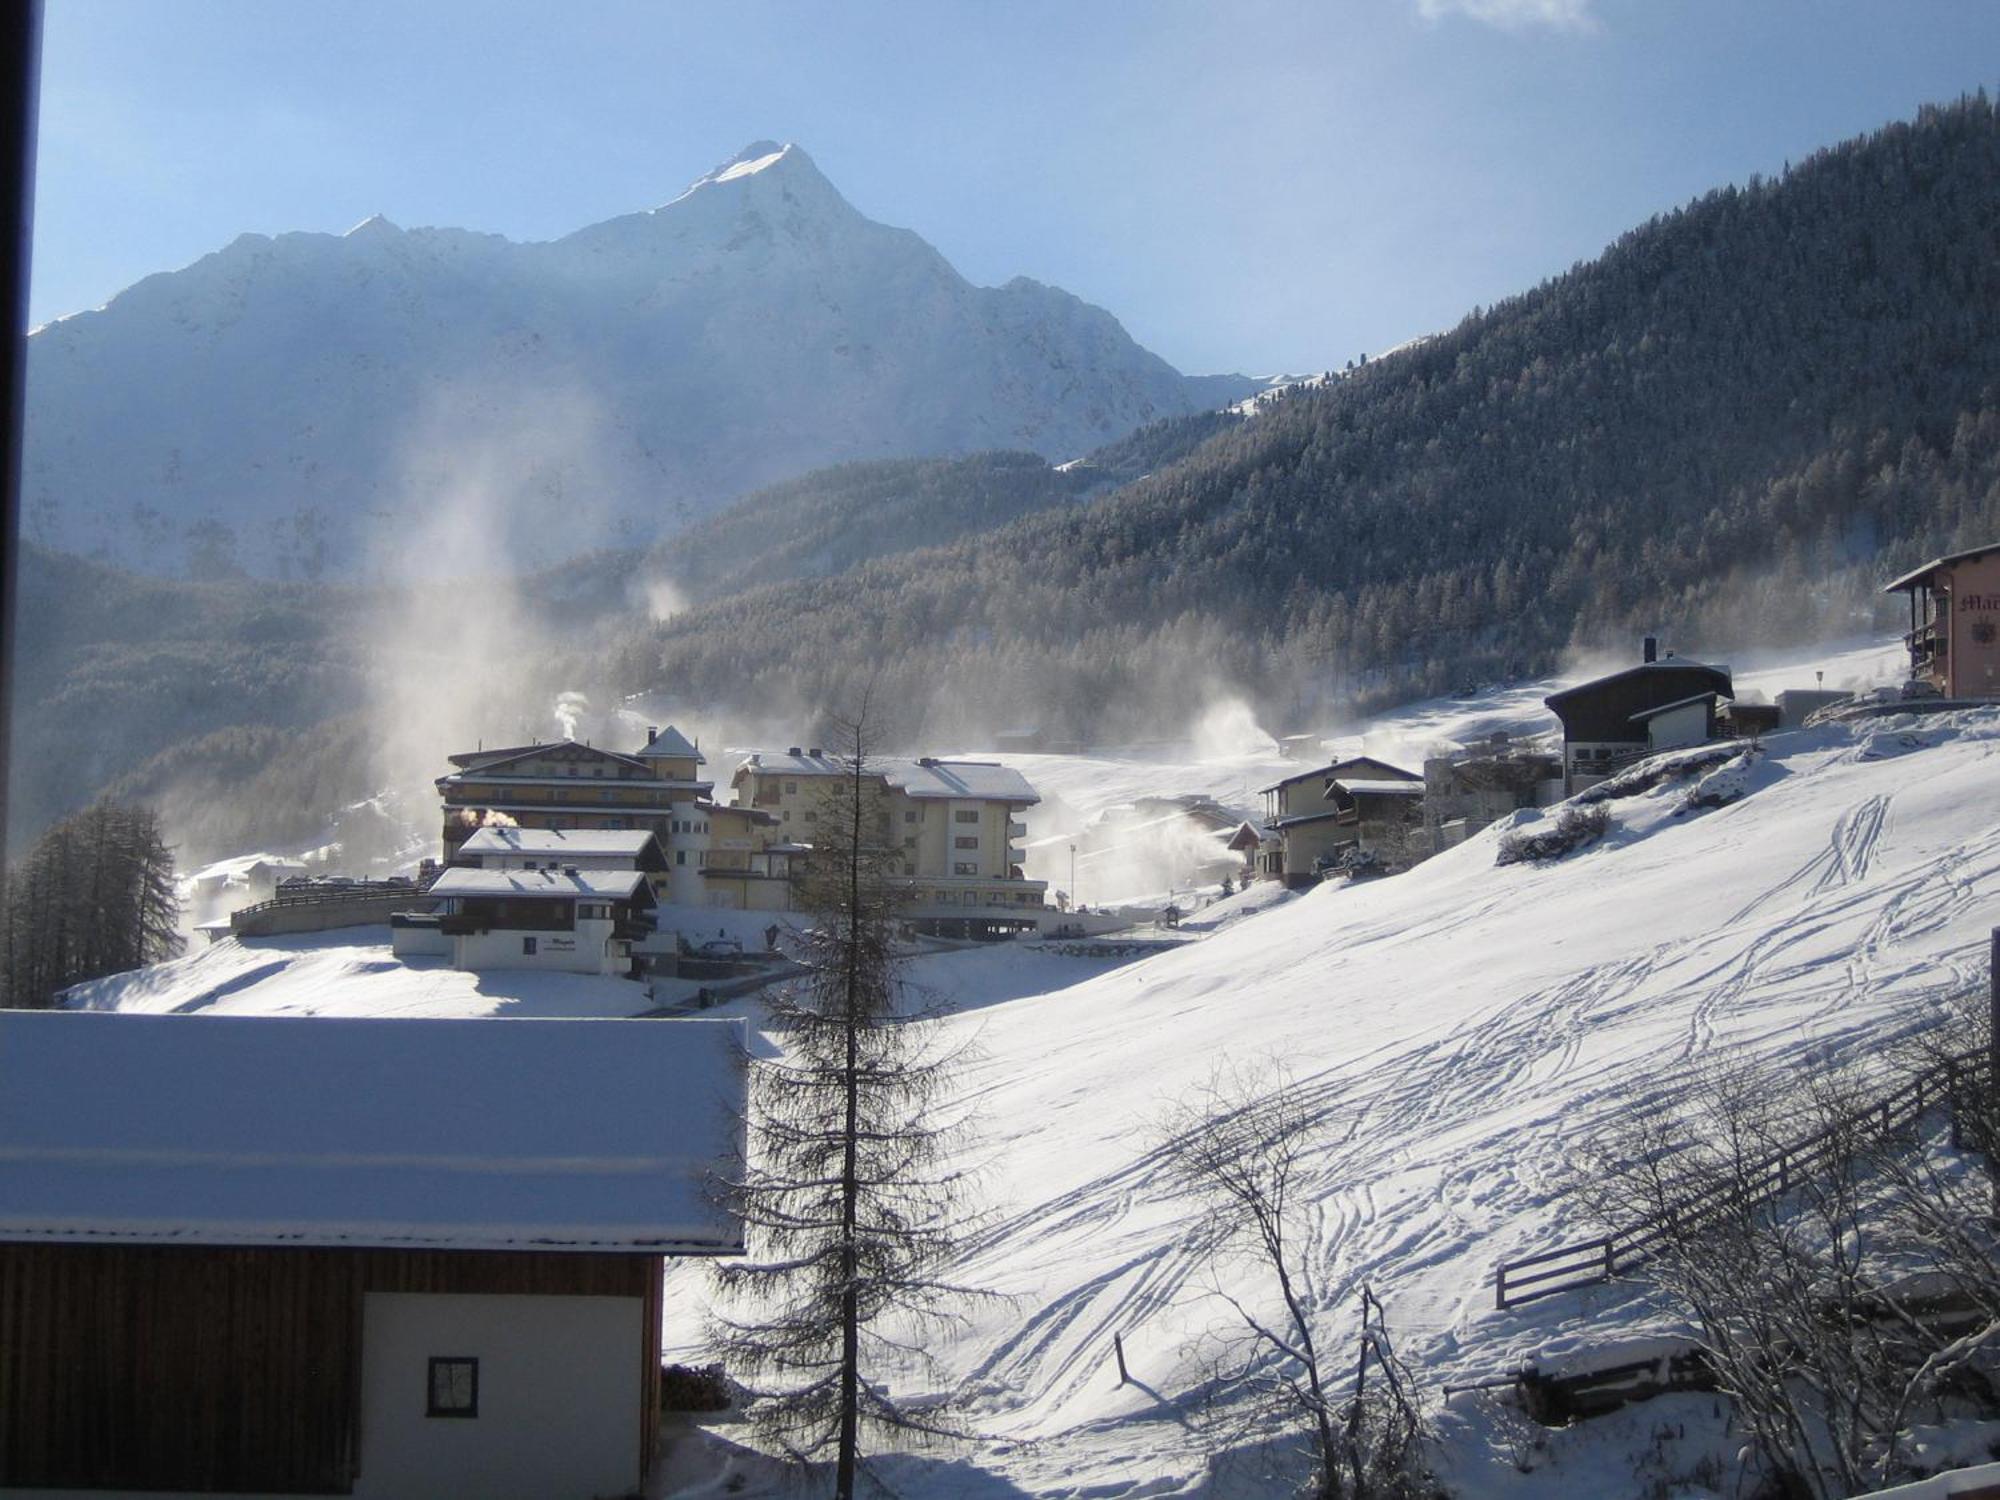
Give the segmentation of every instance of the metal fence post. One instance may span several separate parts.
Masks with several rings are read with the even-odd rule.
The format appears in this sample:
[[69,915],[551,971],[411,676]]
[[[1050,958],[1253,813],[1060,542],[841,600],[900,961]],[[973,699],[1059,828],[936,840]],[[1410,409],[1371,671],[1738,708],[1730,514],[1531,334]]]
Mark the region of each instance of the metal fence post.
[[[1984,1095],[1976,1095],[1987,1111],[1986,1119],[1991,1119],[1992,1101],[1996,1093],[2000,1093],[2000,926],[1996,926],[1991,933],[1989,960],[1989,1019],[1988,1076]],[[1993,1217],[2000,1221],[2000,1164],[1989,1157],[1987,1165],[1993,1198]],[[1996,1144],[1990,1140],[1980,1139],[1975,1141],[1975,1146],[1992,1152]]]

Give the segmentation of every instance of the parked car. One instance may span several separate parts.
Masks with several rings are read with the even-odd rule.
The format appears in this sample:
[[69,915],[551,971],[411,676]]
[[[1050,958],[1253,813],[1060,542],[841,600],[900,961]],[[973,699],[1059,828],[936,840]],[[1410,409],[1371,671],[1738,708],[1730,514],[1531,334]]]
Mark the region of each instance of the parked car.
[[741,942],[735,938],[720,937],[703,942],[697,950],[699,957],[713,959],[738,958],[742,956],[743,950]]

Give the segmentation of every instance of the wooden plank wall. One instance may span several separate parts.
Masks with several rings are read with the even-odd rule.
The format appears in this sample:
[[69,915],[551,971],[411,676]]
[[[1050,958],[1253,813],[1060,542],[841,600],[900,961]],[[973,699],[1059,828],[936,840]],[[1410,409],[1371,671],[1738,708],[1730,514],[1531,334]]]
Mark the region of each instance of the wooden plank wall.
[[0,1245],[0,1485],[328,1493],[350,1492],[358,1454],[362,1297],[369,1291],[631,1296],[643,1299],[647,1320],[644,1458],[657,1434],[659,1323],[662,1261],[657,1255],[65,1245]]

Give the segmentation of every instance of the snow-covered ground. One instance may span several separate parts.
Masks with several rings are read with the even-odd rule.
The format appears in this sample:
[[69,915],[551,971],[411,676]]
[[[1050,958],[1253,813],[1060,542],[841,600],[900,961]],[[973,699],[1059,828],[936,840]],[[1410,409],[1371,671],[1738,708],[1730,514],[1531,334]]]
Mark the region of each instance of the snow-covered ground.
[[[1014,1444],[980,1460],[1027,1494],[1182,1490],[1206,1471],[1202,1434],[1162,1416],[1202,1377],[1201,1333],[1227,1318],[1152,1146],[1161,1112],[1198,1089],[1221,1060],[1279,1059],[1328,1126],[1330,1143],[1314,1167],[1316,1297],[1331,1328],[1345,1329],[1363,1280],[1385,1300],[1398,1342],[1430,1391],[1604,1336],[1595,1308],[1630,1293],[1585,1292],[1496,1313],[1491,1278],[1495,1262],[1586,1232],[1560,1187],[1596,1121],[1660,1096],[1679,1071],[1726,1048],[1780,1062],[1863,1056],[1934,1015],[1947,994],[1983,983],[1987,932],[2000,915],[2000,710],[1926,718],[1894,718],[1771,737],[1736,804],[1681,816],[1682,783],[1616,802],[1608,839],[1550,867],[1494,867],[1497,828],[1401,877],[1358,886],[1328,886],[1156,958],[967,1015],[984,1055],[969,1083],[983,1100],[985,1186],[1001,1217],[960,1268],[966,1279],[1009,1295],[942,1353],[975,1398],[977,1424]],[[1486,1494],[1539,1491],[1497,1453],[1458,1477]],[[684,1327],[704,1284],[691,1272],[676,1287]],[[1141,1385],[1120,1385],[1111,1358],[1115,1332]]]
[[[909,1496],[1109,1497],[1214,1492],[1210,1431],[1185,1400],[1207,1375],[1208,1338],[1234,1318],[1214,1289],[1263,1298],[1253,1270],[1205,1263],[1156,1149],[1162,1114],[1193,1097],[1220,1065],[1280,1065],[1327,1134],[1310,1167],[1312,1299],[1331,1341],[1350,1339],[1358,1287],[1373,1288],[1451,1443],[1447,1476],[1464,1496],[1641,1494],[1635,1461],[1659,1478],[1726,1451],[1711,1398],[1672,1397],[1560,1434],[1526,1429],[1485,1395],[1436,1403],[1441,1386],[1668,1329],[1631,1289],[1600,1288],[1496,1312],[1494,1264],[1588,1232],[1564,1180],[1601,1121],[1664,1097],[1685,1070],[1727,1053],[1785,1065],[1870,1057],[1891,1039],[1935,1020],[1946,997],[1986,983],[1986,941],[2000,918],[2000,709],[1876,719],[1769,737],[1761,754],[1730,773],[1745,795],[1727,806],[1686,810],[1687,781],[1614,800],[1608,837],[1554,864],[1495,867],[1498,827],[1402,876],[1284,899],[1263,885],[1199,915],[1181,945],[1122,965],[1021,945],[924,956],[912,975],[956,1007],[948,1026],[978,1046],[963,1078],[983,1121],[973,1163],[993,1217],[956,1272],[1008,1300],[972,1306],[962,1334],[930,1345],[992,1443],[896,1475]],[[385,948],[342,939],[220,945],[170,966],[85,987],[79,998],[104,1006],[342,1014],[578,1014],[638,990],[622,981],[392,970]],[[1256,749],[1144,766],[1137,758],[1008,757],[1073,807],[1253,780]],[[1546,683],[1498,695],[1417,706],[1367,727],[1371,750],[1389,733],[1425,743],[1533,724]],[[1859,644],[1822,662],[1828,687],[1893,675],[1887,647]],[[669,1273],[669,1332],[691,1333],[709,1292],[702,1267]],[[1791,661],[1766,687],[1813,686],[1812,665]],[[1112,1355],[1116,1334],[1136,1382],[1120,1385]]]
[[[1518,738],[1550,733],[1559,727],[1543,703],[1547,695],[1637,662],[1637,651],[1628,659],[1581,657],[1559,675],[1470,694],[1423,700],[1356,723],[1324,727],[1316,756],[1286,759],[1275,740],[1241,702],[1219,701],[1195,718],[1185,744],[1064,755],[963,751],[969,756],[1000,761],[1023,772],[1044,800],[1028,813],[1027,875],[1066,890],[1071,882],[1068,847],[1083,829],[1108,811],[1146,796],[1203,795],[1249,819],[1261,815],[1261,788],[1335,758],[1366,754],[1420,772],[1426,757],[1503,732]],[[1819,649],[1760,652],[1728,660],[1739,696],[1769,701],[1786,688],[1855,690],[1900,681],[1907,673],[1907,653],[1897,638],[1841,641]],[[1095,905],[1156,901],[1172,888],[1186,889],[1199,842],[1191,827],[1188,838],[1156,841],[1133,858],[1114,851],[1081,857],[1075,874],[1080,900]]]
[[198,942],[181,959],[79,985],[66,993],[73,1008],[168,1013],[437,1017],[498,1016],[544,1018],[631,1016],[655,1007],[645,985],[622,979],[525,970],[476,973],[456,971],[440,960],[401,961],[390,952],[388,927],[351,927],[321,934]]

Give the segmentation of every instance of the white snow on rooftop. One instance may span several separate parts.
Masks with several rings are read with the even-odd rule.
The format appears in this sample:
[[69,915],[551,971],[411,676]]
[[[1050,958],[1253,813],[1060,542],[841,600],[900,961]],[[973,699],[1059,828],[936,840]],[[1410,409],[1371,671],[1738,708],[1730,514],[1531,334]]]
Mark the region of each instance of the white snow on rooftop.
[[646,830],[575,829],[571,830],[511,827],[484,827],[473,834],[459,847],[462,855],[528,855],[553,857],[614,857],[637,858],[656,835]]
[[671,981],[651,986],[616,977],[542,970],[460,971],[440,959],[399,960],[391,952],[389,927],[378,925],[291,936],[225,939],[196,945],[182,958],[78,985],[65,992],[62,1002],[72,1009],[184,1014],[439,1018],[610,1018],[635,1016],[662,1004],[653,991],[672,993]]
[[700,763],[706,763],[697,748],[675,726],[669,725],[657,732],[653,738],[632,754],[640,758],[691,758]]
[[[868,769],[912,797],[999,800],[1028,804],[1040,801],[1038,792],[1022,772],[997,760],[882,757],[868,760]],[[737,770],[800,777],[832,777],[848,774],[848,769],[836,755],[763,751],[753,753]]]
[[735,1154],[742,1093],[740,1022],[324,1020],[90,1014],[0,1011],[0,1238],[174,1243],[722,1251],[738,1244],[740,1229],[711,1205],[705,1178]]
[[590,896],[611,899],[626,899],[647,882],[644,874],[637,871],[577,868],[557,871],[450,868],[443,872],[430,888],[430,895],[442,898],[475,896],[499,899]]

